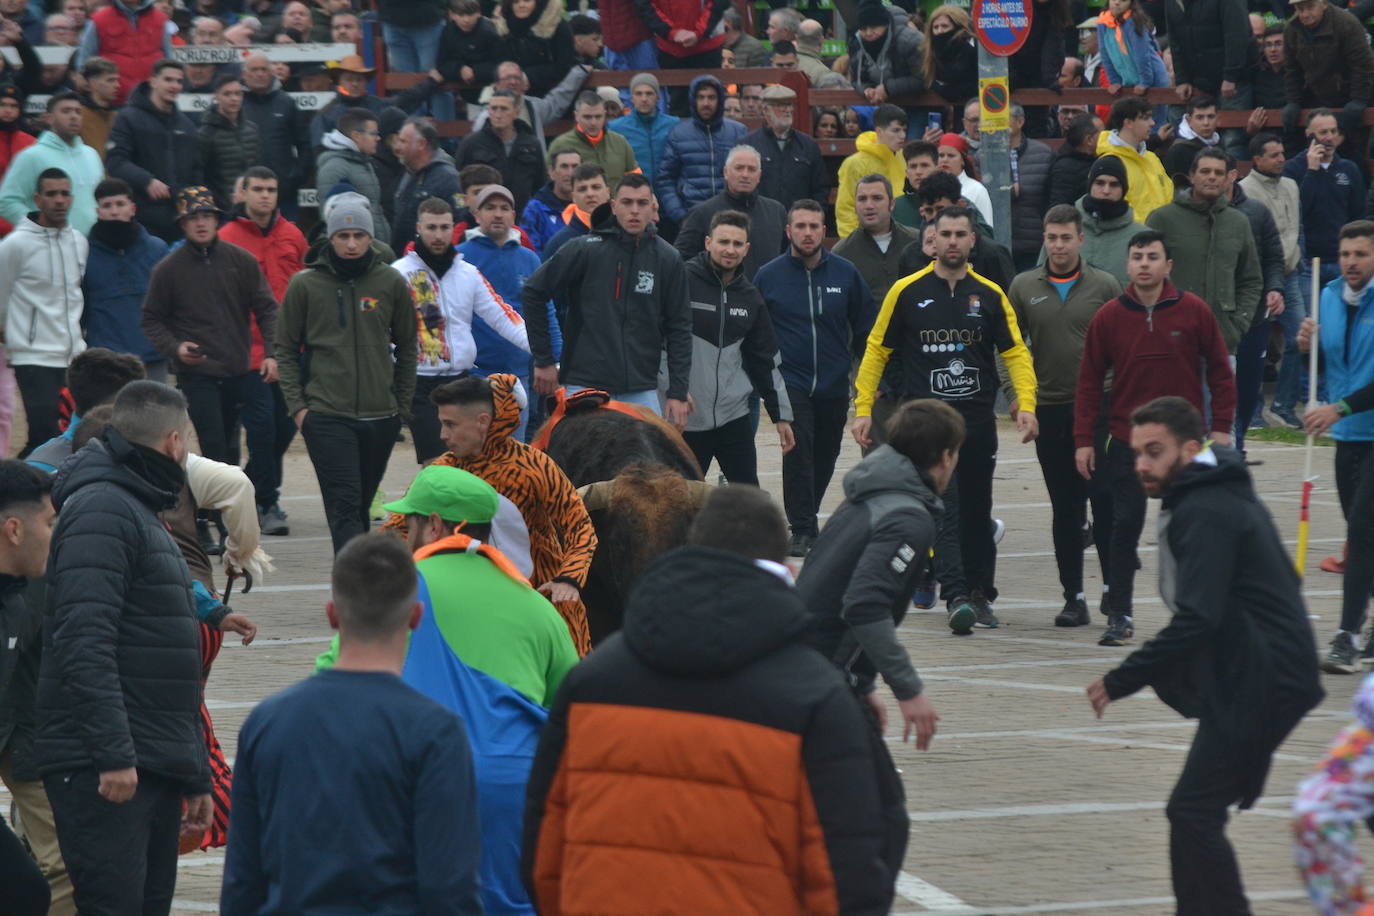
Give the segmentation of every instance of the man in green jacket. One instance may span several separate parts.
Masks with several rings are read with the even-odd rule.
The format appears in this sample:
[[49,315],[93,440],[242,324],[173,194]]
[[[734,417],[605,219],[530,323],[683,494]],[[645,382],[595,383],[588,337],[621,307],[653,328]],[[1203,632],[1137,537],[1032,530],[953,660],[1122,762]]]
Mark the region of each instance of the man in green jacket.
[[1146,220],[1147,227],[1163,232],[1174,255],[1171,279],[1177,289],[1195,294],[1209,304],[1221,327],[1228,352],[1233,356],[1252,319],[1255,307],[1263,296],[1263,278],[1255,240],[1247,217],[1230,205],[1226,192],[1228,174],[1235,166],[1234,159],[1222,149],[1210,148],[1199,151],[1188,174],[1192,188],[1179,191],[1173,202],[1153,210]]
[[317,474],[335,552],[353,537],[369,530],[369,503],[382,479],[404,414],[408,412],[416,382],[416,312],[406,280],[372,250],[373,217],[361,199],[339,202],[328,211],[327,240],[307,254],[306,268],[291,279],[278,317],[277,348],[281,390],[288,410],[300,429]]
[[576,128],[562,134],[549,145],[549,158],[563,150],[575,150],[581,154],[583,163],[596,162],[605,169],[607,183],[613,192],[623,174],[640,171],[635,155],[627,139],[619,134],[606,129],[606,114],[603,100],[594,91],[583,91],[577,98],[575,109]]
[[[1121,294],[1122,286],[1112,274],[1088,264],[1082,257],[1084,238],[1082,213],[1072,204],[1052,206],[1043,221],[1044,264],[1016,276],[1007,293],[1032,354],[1038,388],[1036,414],[1041,428],[1035,451],[1051,501],[1054,552],[1065,601],[1064,609],[1054,618],[1056,627],[1086,626],[1090,621],[1083,588],[1083,541],[1086,503],[1091,499],[1094,521],[1103,535],[1096,540],[1105,581],[1107,531],[1111,528],[1111,501],[1104,489],[1092,487],[1077,473],[1073,433],[1077,382],[1088,326],[1102,305]],[[1004,366],[998,368],[1014,417],[1017,411],[1015,393]]]

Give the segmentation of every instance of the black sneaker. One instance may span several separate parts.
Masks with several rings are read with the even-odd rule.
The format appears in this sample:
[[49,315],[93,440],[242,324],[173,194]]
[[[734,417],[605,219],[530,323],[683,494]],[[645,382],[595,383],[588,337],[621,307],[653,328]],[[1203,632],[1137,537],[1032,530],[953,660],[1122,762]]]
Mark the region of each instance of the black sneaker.
[[809,535],[797,533],[792,535],[789,551],[789,556],[793,557],[804,558],[809,552],[814,543],[814,538]]
[[1344,631],[1339,631],[1333,639],[1328,653],[1320,666],[1322,671],[1334,674],[1355,674],[1359,669],[1359,652],[1353,635]]
[[976,617],[974,626],[978,628],[990,629],[1000,627],[1000,622],[993,612],[991,604],[982,594],[975,592],[971,599]]
[[1123,646],[1133,635],[1133,618],[1128,615],[1114,615],[1109,618],[1108,626],[1099,641],[1099,646]]
[[209,520],[199,516],[196,520],[197,536],[201,546],[206,555],[211,557],[222,555],[224,551],[223,542],[213,535]]
[[1089,614],[1085,600],[1078,598],[1072,598],[1067,601],[1063,609],[1054,619],[1054,626],[1059,627],[1075,627],[1087,625],[1090,621]]
[[967,598],[959,598],[951,600],[948,604],[947,622],[954,635],[969,635],[976,622],[977,614],[975,607],[971,600]]

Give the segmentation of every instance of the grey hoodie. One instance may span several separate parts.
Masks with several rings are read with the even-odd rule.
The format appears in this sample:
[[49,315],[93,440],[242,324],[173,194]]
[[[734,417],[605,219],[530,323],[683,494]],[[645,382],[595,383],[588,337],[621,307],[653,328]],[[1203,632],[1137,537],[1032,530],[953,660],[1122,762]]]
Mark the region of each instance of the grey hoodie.
[[914,467],[909,459],[886,444],[875,449],[843,478],[844,501],[825,526],[797,580],[797,587],[815,623],[808,642],[848,673],[852,685],[863,692],[871,689],[875,674],[881,674],[900,701],[921,693],[922,683],[904,647],[898,641],[894,630],[907,611],[917,579],[927,567],[936,529],[934,521],[944,510],[928,479]]
[[347,182],[357,191],[367,198],[371,207],[374,224],[373,238],[389,243],[391,239],[391,231],[382,204],[380,182],[368,156],[362,153],[355,142],[336,129],[326,134],[323,139],[324,152],[318,155],[316,185],[320,192],[320,205],[326,200],[325,196],[332,187],[341,182]]

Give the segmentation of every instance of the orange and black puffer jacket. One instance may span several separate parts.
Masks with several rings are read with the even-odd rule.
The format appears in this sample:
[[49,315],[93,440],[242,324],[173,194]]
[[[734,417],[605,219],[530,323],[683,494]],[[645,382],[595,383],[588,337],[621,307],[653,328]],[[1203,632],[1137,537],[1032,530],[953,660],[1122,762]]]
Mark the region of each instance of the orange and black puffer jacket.
[[[594,526],[580,497],[564,473],[547,454],[512,438],[521,414],[515,392],[516,376],[500,373],[489,376],[495,411],[482,452],[474,459],[460,460],[447,451],[434,464],[461,468],[483,479],[518,508],[529,532],[532,569],[531,582],[536,588],[551,581],[566,582],[581,590],[585,585],[597,544]],[[569,628],[573,643],[581,657],[592,649],[584,604],[577,601],[554,604]],[[404,534],[406,522],[403,516],[393,514],[384,527]]]
[[899,780],[877,734],[836,668],[799,641],[808,621],[791,584],[738,554],[688,546],[667,554],[650,567],[631,596],[622,629],[567,674],[550,712],[528,783],[523,865],[531,897],[542,916],[645,914],[671,912],[750,914],[887,914],[905,846],[907,821]]

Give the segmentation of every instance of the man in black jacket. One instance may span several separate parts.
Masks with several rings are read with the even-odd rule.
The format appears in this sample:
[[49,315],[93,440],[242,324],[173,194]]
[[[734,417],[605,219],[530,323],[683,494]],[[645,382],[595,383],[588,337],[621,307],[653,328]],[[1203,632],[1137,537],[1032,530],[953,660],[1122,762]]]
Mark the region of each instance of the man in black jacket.
[[786,246],[784,227],[787,221],[787,207],[759,193],[762,159],[755,147],[741,144],[731,149],[726,158],[723,170],[726,190],[691,208],[676,237],[675,246],[685,261],[704,251],[704,242],[713,217],[719,212],[730,210],[746,213],[751,223],[749,252],[742,267],[744,277],[751,282],[760,267],[782,253]]
[[1148,495],[1162,500],[1159,522],[1160,588],[1172,616],[1163,630],[1115,669],[1088,686],[1088,697],[1099,718],[1108,704],[1148,686],[1169,706],[1199,723],[1185,767],[1165,809],[1171,825],[1170,848],[1174,890],[1180,916],[1250,913],[1235,857],[1224,831],[1230,804],[1248,810],[1261,794],[1274,751],[1301,718],[1323,698],[1317,667],[1316,649],[1294,566],[1237,452],[1205,446],[1202,416],[1185,400],[1166,396],[1136,409],[1131,418],[1136,470]]
[[184,65],[165,59],[155,63],[150,79],[136,87],[114,121],[105,158],[106,170],[110,176],[125,179],[135,191],[136,218],[153,234],[170,243],[178,238],[174,200],[182,188],[202,184],[202,166],[197,132],[194,123],[177,108],[177,99],[182,90],[185,76]]
[[[534,386],[538,395],[551,395],[562,380],[570,394],[585,387],[602,388],[621,400],[664,411],[665,417],[681,431],[690,413],[687,402],[692,358],[692,327],[686,274],[678,251],[657,236],[652,224],[653,196],[649,180],[636,172],[624,175],[610,204],[614,224],[599,224],[591,232],[564,245],[527,280],[522,291],[522,304],[535,365]],[[561,365],[555,367],[547,317],[547,302],[560,292],[568,304]],[[666,348],[668,380],[663,408],[659,406],[658,378],[661,355]]]
[[30,582],[44,576],[55,516],[50,497],[51,479],[46,473],[21,461],[0,459],[0,778],[10,792],[24,837],[38,862],[37,867],[10,829],[0,826],[0,871],[6,878],[0,885],[0,912],[38,915],[48,911],[48,901],[55,895],[54,913],[71,912],[71,884],[61,857],[49,804],[33,758],[33,714],[41,647],[42,607]]
[[742,142],[758,149],[762,162],[762,174],[758,187],[759,194],[777,201],[786,209],[799,199],[827,200],[831,183],[827,167],[814,138],[793,128],[795,92],[785,85],[768,86],[762,94],[765,125],[743,137]]
[[431,119],[412,117],[401,127],[398,157],[407,170],[395,194],[395,218],[391,223],[392,229],[391,242],[398,252],[415,239],[419,205],[424,200],[437,196],[456,212],[460,195],[460,186],[458,173],[450,156],[440,148],[438,131]]
[[922,682],[895,631],[911,603],[912,591],[928,567],[936,533],[936,520],[944,511],[938,494],[944,491],[954,471],[965,432],[964,419],[953,407],[933,399],[914,399],[897,407],[886,427],[887,444],[875,449],[844,477],[845,502],[832,515],[810,553],[796,584],[813,622],[810,643],[839,667],[872,711],[882,732],[887,709],[874,690],[880,674],[896,696],[904,725],[904,741],[915,729],[918,749],[927,750],[936,730],[937,714],[923,692]]
[[179,832],[200,835],[209,825],[211,806],[207,751],[201,731],[201,662],[191,578],[182,554],[156,513],[174,506],[185,481],[184,464],[191,427],[185,400],[175,389],[149,380],[126,385],[114,402],[111,428],[64,464],[54,482],[53,501],[60,514],[51,549],[38,696],[38,729],[35,748],[79,910],[83,915],[167,912],[174,889]]
[[[1165,5],[1167,31],[1171,49],[1177,93],[1185,103],[1196,93],[1204,93],[1218,100],[1220,110],[1250,110],[1252,106],[1251,66],[1256,57],[1245,0],[1176,0]],[[1222,145],[1238,159],[1245,156],[1245,132],[1239,128],[1222,131]],[[1170,117],[1176,117],[1181,113],[1175,105]]]
[[494,90],[487,106],[485,123],[467,136],[459,147],[455,161],[458,171],[468,164],[479,163],[492,166],[501,173],[504,185],[516,196],[516,212],[520,213],[529,199],[544,181],[545,169],[542,148],[530,128],[517,118],[518,96],[514,91],[502,88]]
[[242,68],[244,90],[242,117],[257,126],[261,147],[261,162],[276,173],[281,183],[279,196],[282,213],[289,219],[294,219],[297,212],[297,190],[305,186],[314,165],[315,158],[311,150],[309,121],[299,109],[293,97],[283,89],[271,70],[271,65],[266,55],[255,53],[245,57]]

